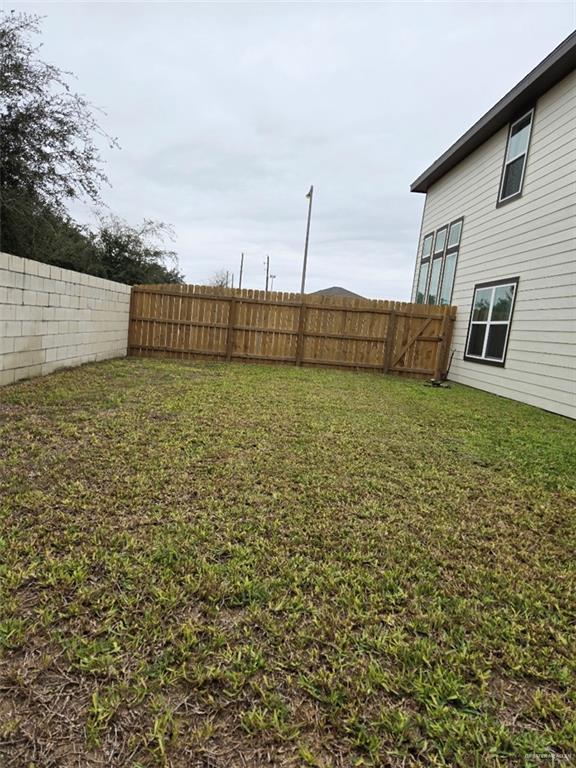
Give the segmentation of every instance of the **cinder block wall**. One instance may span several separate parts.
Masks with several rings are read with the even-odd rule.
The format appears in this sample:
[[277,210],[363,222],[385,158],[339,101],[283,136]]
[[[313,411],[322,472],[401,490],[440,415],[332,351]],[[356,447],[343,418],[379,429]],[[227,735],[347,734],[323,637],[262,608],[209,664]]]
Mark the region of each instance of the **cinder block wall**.
[[2,253],[0,253],[0,386],[25,378],[47,374],[59,368],[126,355],[131,287],[126,285]]

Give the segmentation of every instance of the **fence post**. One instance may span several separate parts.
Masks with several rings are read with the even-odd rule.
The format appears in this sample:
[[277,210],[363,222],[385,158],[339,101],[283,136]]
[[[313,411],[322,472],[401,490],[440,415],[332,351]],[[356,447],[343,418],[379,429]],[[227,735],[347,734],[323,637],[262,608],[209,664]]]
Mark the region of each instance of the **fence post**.
[[383,373],[388,373],[390,369],[391,365],[396,329],[396,321],[397,319],[395,310],[391,310],[388,320],[385,342],[384,364],[383,369]]
[[446,351],[448,344],[449,315],[450,307],[446,306],[443,313],[440,334],[440,338],[437,343],[436,352],[435,368],[433,377],[435,381],[439,381],[443,379],[445,365]]
[[305,322],[307,309],[306,305],[303,301],[300,307],[298,330],[295,364],[301,366],[303,360],[304,338]]
[[135,294],[136,288],[132,285],[130,294],[129,313],[129,322],[127,338],[127,347],[126,352],[127,356],[131,356],[132,347],[137,345],[134,343],[136,330],[135,321],[135,302],[136,304]]
[[226,356],[226,361],[230,362],[232,358],[234,335],[234,327],[236,315],[237,301],[236,297],[232,297],[230,301],[229,310],[229,317],[227,333]]

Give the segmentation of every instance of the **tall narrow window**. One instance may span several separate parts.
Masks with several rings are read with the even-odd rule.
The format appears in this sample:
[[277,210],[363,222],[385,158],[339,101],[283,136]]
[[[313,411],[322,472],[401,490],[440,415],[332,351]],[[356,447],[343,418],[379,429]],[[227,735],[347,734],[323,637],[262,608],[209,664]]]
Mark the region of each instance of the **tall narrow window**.
[[499,195],[499,202],[503,202],[519,196],[522,191],[533,117],[533,110],[532,110],[510,125],[509,133]]
[[429,261],[421,263],[417,287],[416,303],[423,304],[425,295],[429,268]]
[[444,226],[436,231],[433,250],[428,290],[425,303],[434,305],[438,303],[438,294],[443,263],[443,259],[445,250],[448,231],[448,227]]
[[451,303],[455,272],[458,253],[457,251],[446,255],[444,269],[438,303],[442,306],[448,305]]
[[459,219],[451,223],[446,248],[446,254],[444,260],[444,266],[442,274],[442,280],[439,295],[438,304],[443,306],[451,304],[452,298],[453,288],[463,223],[463,219]]
[[436,258],[432,261],[432,265],[430,277],[430,281],[427,300],[427,303],[433,305],[437,304],[439,283],[442,264],[442,257]]
[[491,283],[478,284],[475,288],[465,353],[464,359],[477,362],[503,366],[505,361],[511,322],[518,284],[518,277]]
[[430,257],[432,249],[433,233],[425,236],[423,241],[419,272],[416,295],[416,303],[424,303],[425,301],[426,292],[430,262]]
[[456,267],[462,234],[463,222],[463,217],[452,222],[448,225],[444,225],[434,232],[427,234],[423,240],[418,277],[416,285],[416,303],[446,305],[451,303]]

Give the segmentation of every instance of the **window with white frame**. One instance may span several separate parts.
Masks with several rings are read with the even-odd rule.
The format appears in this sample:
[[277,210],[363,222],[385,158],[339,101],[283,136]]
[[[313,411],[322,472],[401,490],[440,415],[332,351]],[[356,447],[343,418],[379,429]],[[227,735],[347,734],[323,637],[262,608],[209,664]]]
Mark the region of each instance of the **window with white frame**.
[[457,261],[461,238],[463,222],[461,218],[443,226],[423,237],[423,242],[416,291],[416,303],[437,305],[447,305],[451,303]]
[[518,284],[518,277],[475,285],[464,359],[471,361],[503,366],[505,361],[510,329]]
[[499,195],[499,204],[519,196],[522,191],[533,118],[533,109],[510,125]]

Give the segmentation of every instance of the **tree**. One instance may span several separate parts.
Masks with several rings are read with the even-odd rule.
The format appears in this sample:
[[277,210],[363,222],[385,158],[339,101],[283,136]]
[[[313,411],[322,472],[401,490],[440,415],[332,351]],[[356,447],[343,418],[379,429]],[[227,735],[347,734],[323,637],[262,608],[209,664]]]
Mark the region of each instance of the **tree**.
[[94,138],[97,134],[114,147],[118,143],[102,131],[95,117],[95,109],[84,97],[72,91],[67,81],[70,74],[38,59],[38,49],[29,41],[32,35],[39,33],[39,16],[0,12],[0,250],[33,259],[127,283],[158,282],[182,282],[183,277],[178,270],[175,252],[164,248],[164,239],[172,234],[166,225],[147,220],[139,227],[132,227],[116,218],[101,219],[99,228],[94,232],[75,223],[67,213],[67,204],[73,198],[83,198],[100,205],[100,188],[107,180]]
[[0,249],[7,252],[96,274],[100,273],[88,233],[72,221],[65,207],[71,199],[83,197],[97,204],[101,185],[107,181],[93,136],[98,133],[115,146],[115,141],[106,136],[96,121],[93,108],[85,98],[72,91],[67,81],[69,74],[38,59],[38,49],[30,41],[31,36],[39,32],[39,17],[22,13],[8,13],[0,11]]
[[94,134],[103,137],[113,146],[117,143],[101,130],[94,115],[94,107],[82,96],[72,91],[67,81],[70,74],[37,59],[38,49],[30,41],[31,35],[39,33],[39,17],[27,14],[0,12],[0,189],[3,207],[10,209],[14,197],[26,196],[53,211],[64,212],[66,203],[72,198],[83,197],[97,203],[101,185],[107,181],[98,150],[94,142]]
[[215,287],[228,287],[229,283],[229,276],[228,271],[221,269],[214,273],[210,280],[209,285]]
[[103,220],[98,231],[93,237],[93,243],[103,268],[105,277],[129,284],[148,283],[183,283],[183,275],[177,270],[177,260],[175,252],[164,247],[165,240],[173,238],[172,230],[168,225],[146,219],[140,227],[132,227],[115,216]]
[[79,226],[67,215],[57,213],[27,196],[23,194],[12,196],[8,210],[4,206],[0,223],[0,250],[65,268],[102,276],[103,269],[93,243],[91,234],[87,228]]

